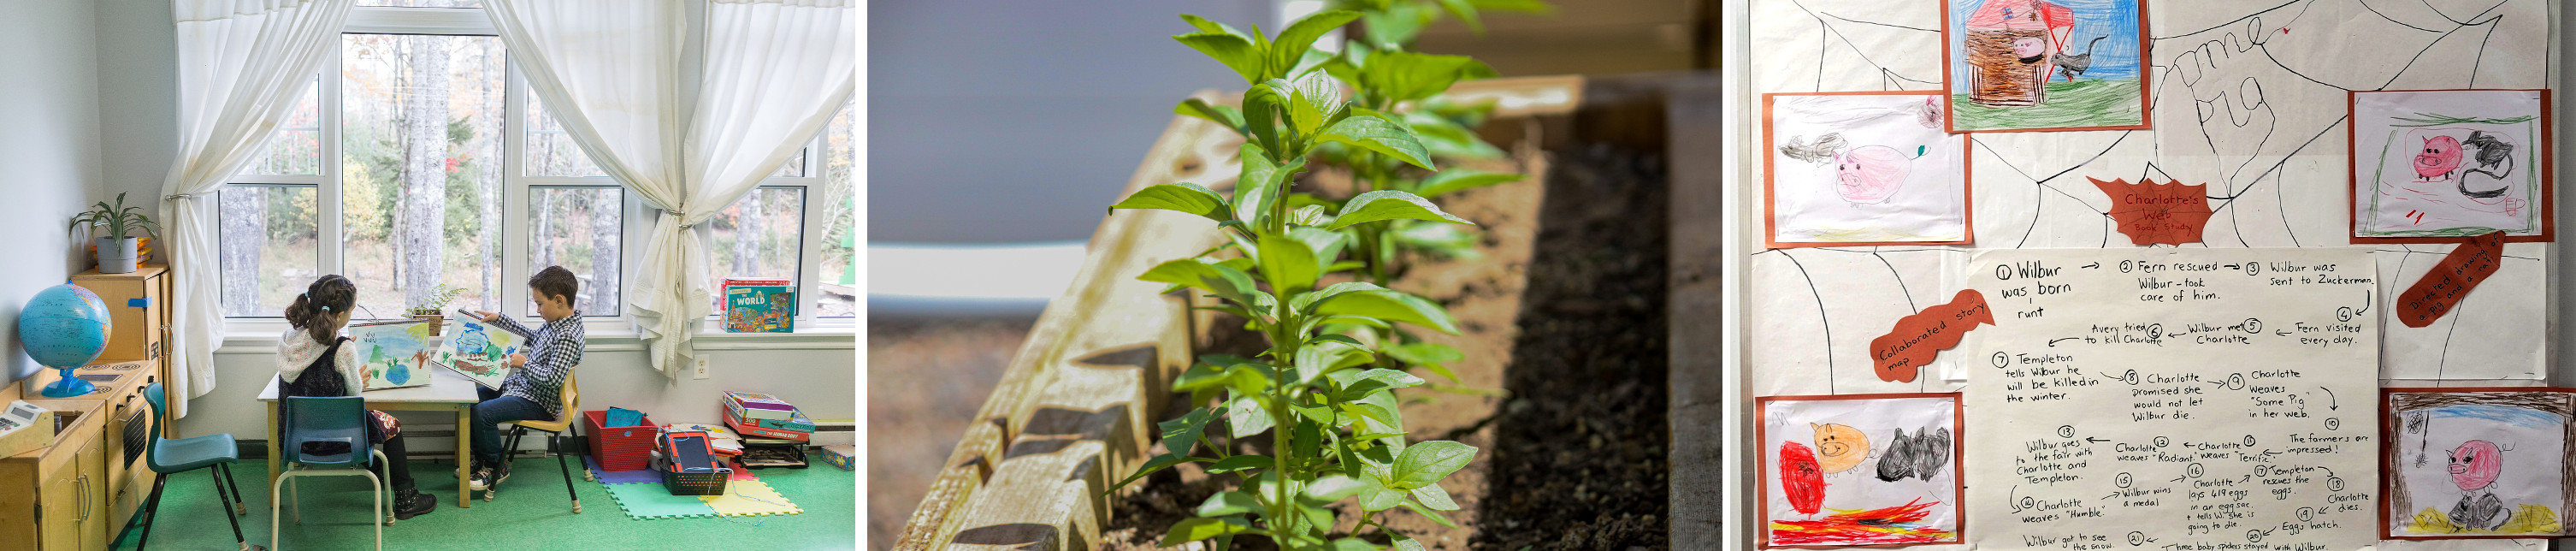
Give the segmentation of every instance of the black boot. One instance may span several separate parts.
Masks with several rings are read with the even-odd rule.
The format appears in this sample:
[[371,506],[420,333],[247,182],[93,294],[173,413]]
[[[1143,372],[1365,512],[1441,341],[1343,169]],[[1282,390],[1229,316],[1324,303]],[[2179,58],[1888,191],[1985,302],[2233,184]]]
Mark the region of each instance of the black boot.
[[397,520],[407,519],[433,511],[436,507],[437,498],[418,492],[416,489],[402,489],[395,492],[393,503],[395,508],[394,515]]

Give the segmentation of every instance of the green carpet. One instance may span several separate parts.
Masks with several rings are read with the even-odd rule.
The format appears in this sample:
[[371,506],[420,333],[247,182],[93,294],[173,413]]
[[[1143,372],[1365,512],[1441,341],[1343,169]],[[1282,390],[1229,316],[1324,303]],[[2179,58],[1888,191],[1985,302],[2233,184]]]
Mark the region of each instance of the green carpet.
[[[453,462],[412,461],[412,470],[423,491],[439,498],[438,510],[384,527],[385,550],[591,549],[738,549],[791,550],[856,548],[855,473],[824,465],[818,456],[808,456],[814,466],[807,469],[762,469],[753,474],[804,511],[799,515],[635,520],[622,513],[604,485],[580,480],[579,465],[571,472],[585,512],[573,514],[553,458],[520,458],[495,502],[481,501],[479,492],[470,509],[456,509]],[[297,525],[290,514],[282,524],[280,546],[287,549],[372,549],[373,534],[366,522],[369,495],[363,477],[300,478],[305,523]],[[233,536],[218,508],[211,477],[200,470],[171,476],[150,542],[151,549],[233,549]],[[262,486],[264,462],[244,461],[233,468],[247,498],[250,515],[238,517],[244,535],[257,545],[268,545],[270,521],[266,488]],[[134,550],[141,529],[127,530],[114,549]]]

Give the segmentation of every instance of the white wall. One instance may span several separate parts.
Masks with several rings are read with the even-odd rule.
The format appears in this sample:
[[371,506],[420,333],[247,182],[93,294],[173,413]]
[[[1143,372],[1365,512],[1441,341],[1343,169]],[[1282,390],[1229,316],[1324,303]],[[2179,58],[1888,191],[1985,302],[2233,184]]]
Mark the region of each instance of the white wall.
[[[176,145],[176,65],[174,27],[168,0],[97,0],[95,35],[114,38],[92,42],[88,0],[39,1],[52,11],[79,11],[76,20],[13,16],[0,24],[0,57],[0,122],[0,164],[12,178],[34,175],[13,157],[38,151],[17,146],[21,136],[50,140],[77,136],[81,157],[65,168],[75,168],[89,191],[65,193],[61,200],[18,201],[14,191],[0,206],[0,236],[47,230],[61,236],[61,223],[78,204],[125,191],[135,198],[157,197]],[[584,410],[615,405],[643,411],[662,422],[713,421],[721,392],[730,390],[770,392],[795,403],[816,421],[855,420],[857,356],[853,336],[791,337],[785,342],[756,336],[718,335],[701,337],[701,350],[714,355],[709,379],[669,381],[650,368],[633,337],[596,336],[581,368]],[[274,334],[237,335],[216,353],[215,389],[191,402],[191,413],[173,427],[185,437],[225,431],[243,439],[265,439],[264,407],[253,399],[274,371]],[[14,69],[21,60],[77,65],[79,86],[32,101],[14,101],[15,78],[32,71]],[[0,272],[0,315],[9,317],[35,287],[19,280],[60,281],[54,276],[29,277],[16,270]],[[43,113],[72,113],[80,116],[78,131],[16,123],[18,108]],[[405,413],[407,427],[448,431],[453,418]],[[425,452],[452,449],[446,439],[424,439],[411,447]],[[11,252],[25,240],[0,239],[0,259],[28,256]],[[58,203],[62,212],[19,213],[15,210]],[[102,162],[97,145],[110,144],[117,158]],[[7,356],[24,364],[13,343]],[[44,28],[44,32],[24,33],[17,27]],[[0,180],[0,190],[14,185],[14,180]]]
[[102,190],[102,152],[92,4],[80,1],[12,2],[5,18],[0,16],[0,197],[0,252],[9,269],[0,270],[0,337],[0,373],[0,386],[34,373],[42,368],[26,356],[15,338],[15,320],[23,303],[40,289],[65,282],[70,275],[85,268],[78,243],[66,230],[64,223]]

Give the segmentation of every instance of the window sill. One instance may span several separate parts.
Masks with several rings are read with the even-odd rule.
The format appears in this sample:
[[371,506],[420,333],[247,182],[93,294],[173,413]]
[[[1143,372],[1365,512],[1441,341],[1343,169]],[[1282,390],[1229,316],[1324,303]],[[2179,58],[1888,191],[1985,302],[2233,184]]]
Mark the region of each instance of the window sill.
[[[856,324],[846,319],[799,320],[800,329],[791,333],[736,333],[719,330],[697,332],[692,340],[696,350],[856,350]],[[226,321],[218,354],[270,354],[275,352],[279,337],[288,327],[284,321],[272,319],[235,319]],[[644,351],[646,347],[638,333],[619,318],[592,322],[585,331],[586,351]]]

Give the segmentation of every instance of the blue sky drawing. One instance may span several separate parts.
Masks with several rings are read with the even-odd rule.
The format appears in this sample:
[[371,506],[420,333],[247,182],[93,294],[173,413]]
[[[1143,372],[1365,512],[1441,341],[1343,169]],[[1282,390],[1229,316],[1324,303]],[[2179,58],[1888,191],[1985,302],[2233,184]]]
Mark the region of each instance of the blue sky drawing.
[[[2069,54],[2083,54],[2086,44],[2096,37],[2108,37],[2094,47],[2090,68],[2077,78],[2099,80],[2136,78],[2140,71],[2138,0],[2046,0],[2072,10],[2076,21],[2070,37]],[[1954,75],[1965,75],[1969,70],[1964,60],[1965,21],[1988,0],[1958,0],[1951,4],[1949,36]],[[2049,82],[2064,82],[2065,71],[2052,71]]]
[[2564,421],[2559,416],[2545,411],[2514,407],[2479,405],[2457,405],[2431,409],[2431,418],[2436,420],[2458,418],[2485,420],[2498,422],[2517,427],[2532,428],[2546,428],[2560,426]]

